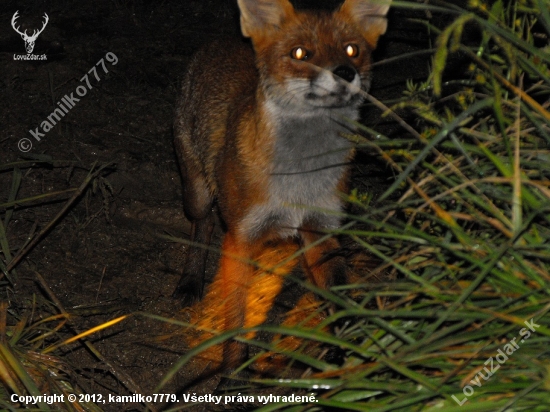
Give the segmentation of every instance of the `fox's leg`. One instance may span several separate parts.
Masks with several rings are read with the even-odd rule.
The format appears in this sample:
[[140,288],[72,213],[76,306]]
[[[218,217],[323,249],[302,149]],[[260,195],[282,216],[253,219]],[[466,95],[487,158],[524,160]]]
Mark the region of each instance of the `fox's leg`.
[[[192,221],[191,236],[191,241],[197,245],[209,246],[214,225],[213,200],[207,185],[205,177],[202,173],[200,167],[192,156],[184,152],[183,139],[176,138],[175,146],[182,176],[184,211],[187,218]],[[173,296],[181,299],[183,304],[187,306],[202,298],[204,283],[205,268],[208,251],[205,247],[190,245],[187,251],[183,273],[175,290]]]
[[[281,239],[276,232],[268,230],[260,236],[250,239],[239,235],[238,231],[229,227],[223,242],[219,273],[222,281],[222,295],[225,320],[224,327],[225,331],[241,328],[245,325],[247,305],[249,292],[253,282],[259,281],[254,277],[259,269],[257,265],[266,265],[276,264],[266,257],[271,256],[272,251],[288,248],[288,240]],[[246,344],[233,340],[224,343],[222,369],[228,372],[232,372],[248,358],[248,349]],[[260,311],[265,310],[266,314],[270,307],[256,309]],[[265,271],[271,269],[264,267]],[[220,387],[224,386],[223,380]]]
[[[222,282],[222,295],[225,321],[224,326],[225,331],[243,327],[245,319],[246,304],[248,291],[255,269],[251,262],[258,256],[262,249],[261,242],[251,242],[241,239],[230,229],[225,236],[222,247],[222,255],[220,263],[220,274]],[[230,340],[225,343],[223,350],[223,370],[232,371],[247,359],[247,349],[246,345],[235,340]]]
[[305,228],[300,232],[303,242],[303,246],[307,249],[304,253],[304,265],[307,273],[313,283],[320,288],[327,289],[334,285],[345,284],[346,280],[346,263],[343,256],[336,255],[339,249],[339,242],[333,237],[323,241],[320,244],[312,245],[326,234],[317,232],[309,228]]

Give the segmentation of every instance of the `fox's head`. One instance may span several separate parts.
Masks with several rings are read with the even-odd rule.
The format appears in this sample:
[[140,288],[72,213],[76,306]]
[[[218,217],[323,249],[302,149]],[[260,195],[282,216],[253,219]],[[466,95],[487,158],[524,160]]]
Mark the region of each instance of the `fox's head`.
[[256,54],[256,64],[259,71],[264,91],[269,99],[279,105],[298,110],[308,109],[315,113],[316,108],[356,107],[362,102],[361,90],[367,91],[370,85],[371,52],[375,49],[378,39],[386,30],[387,22],[385,17],[391,0],[346,0],[339,9],[331,13],[327,12],[296,11],[288,0],[238,0],[241,16],[241,29],[244,36],[251,38]]

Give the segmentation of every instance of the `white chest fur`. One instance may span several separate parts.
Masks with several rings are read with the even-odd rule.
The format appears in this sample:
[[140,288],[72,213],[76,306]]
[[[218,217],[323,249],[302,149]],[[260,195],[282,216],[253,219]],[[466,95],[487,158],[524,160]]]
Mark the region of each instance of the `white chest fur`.
[[346,119],[356,119],[358,115],[356,108],[316,109],[315,114],[299,115],[292,113],[283,113],[275,106],[267,107],[276,125],[276,136],[267,197],[263,203],[252,208],[242,222],[241,229],[248,238],[259,237],[263,231],[276,226],[281,237],[295,236],[299,227],[310,224],[316,227],[333,228],[339,226],[339,218],[333,213],[341,210],[341,202],[337,187],[346,170],[352,144],[341,133],[349,133],[349,129],[346,125]]

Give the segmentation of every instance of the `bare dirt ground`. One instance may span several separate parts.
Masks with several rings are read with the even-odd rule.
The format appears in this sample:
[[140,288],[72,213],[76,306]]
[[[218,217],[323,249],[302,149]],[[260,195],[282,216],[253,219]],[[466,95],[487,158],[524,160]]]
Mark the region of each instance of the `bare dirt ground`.
[[[110,164],[17,266],[10,283],[4,278],[2,297],[15,317],[31,316],[34,299],[38,308],[47,298],[44,284],[56,295],[67,312],[74,314],[74,330],[82,331],[124,314],[144,312],[186,321],[178,302],[171,297],[181,271],[185,246],[161,236],[187,237],[189,225],[183,216],[179,175],[173,150],[171,132],[175,100],[187,60],[198,47],[217,36],[238,32],[237,6],[228,0],[172,1],[129,0],[57,1],[4,0],[0,8],[0,166],[26,159],[51,161],[20,166],[21,182],[17,199],[79,187],[93,165]],[[143,394],[149,394],[187,347],[175,326],[136,315],[91,337],[90,341],[118,369],[131,378]],[[13,208],[0,208],[0,218],[5,219],[7,209],[13,212],[6,227],[7,239],[13,255],[51,222],[71,196],[72,191]],[[80,373],[79,383],[90,393],[130,393],[120,382],[79,343],[62,347],[67,364]],[[399,98],[406,78],[422,78],[427,70],[426,57],[375,67],[372,94],[380,99]],[[402,10],[390,13],[390,28],[374,58],[378,60],[426,47],[425,34],[420,26],[408,23]],[[375,196],[384,188],[389,175],[369,153],[360,153],[354,173],[354,186]],[[48,24],[37,40],[33,54],[48,56],[46,61],[14,61],[14,55],[26,54],[23,41],[9,23],[17,10],[22,30],[42,27],[44,11],[50,16]],[[65,95],[79,97],[61,120],[37,141],[28,130],[38,130]],[[201,373],[200,367],[189,367],[179,372],[162,391],[176,393],[189,390],[189,384]],[[8,200],[15,174],[13,165],[0,170],[0,204]],[[365,121],[370,127],[395,133],[377,109],[366,109]],[[194,391],[211,391],[217,382],[206,381],[192,387]],[[217,257],[211,252],[209,277],[215,273]],[[222,232],[218,226],[213,246],[219,246]],[[102,405],[105,410],[123,410],[120,405]],[[125,410],[141,410],[144,405],[125,405]],[[77,96],[78,86],[86,87],[85,95]],[[57,338],[69,337],[61,330]],[[105,70],[98,64],[104,58]],[[90,69],[97,68],[97,78]]]

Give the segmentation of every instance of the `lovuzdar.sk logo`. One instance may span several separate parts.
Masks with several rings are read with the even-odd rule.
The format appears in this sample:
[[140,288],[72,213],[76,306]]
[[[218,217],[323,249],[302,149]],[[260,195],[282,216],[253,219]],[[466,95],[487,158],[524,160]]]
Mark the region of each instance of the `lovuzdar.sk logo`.
[[25,47],[27,54],[18,55],[14,53],[14,60],[47,60],[46,54],[40,55],[36,55],[32,53],[34,49],[36,40],[38,37],[44,30],[49,20],[48,14],[44,13],[43,20],[44,18],[43,24],[41,29],[34,29],[31,35],[27,34],[28,29],[21,31],[19,26],[16,21],[19,18],[18,11],[16,11],[13,16],[11,22],[13,29],[19,34],[20,34],[25,43]]

